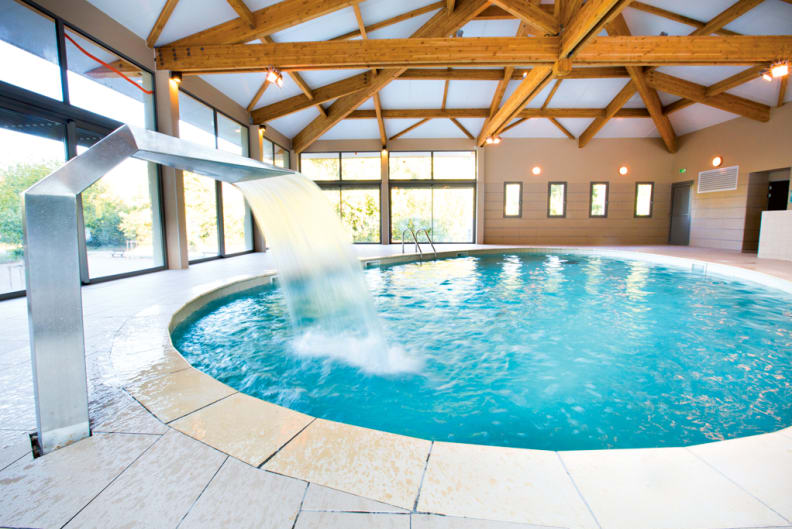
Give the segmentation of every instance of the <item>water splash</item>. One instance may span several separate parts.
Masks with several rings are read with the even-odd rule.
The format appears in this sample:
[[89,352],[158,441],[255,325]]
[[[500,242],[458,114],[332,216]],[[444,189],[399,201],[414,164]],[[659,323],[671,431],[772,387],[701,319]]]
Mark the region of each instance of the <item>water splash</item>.
[[365,371],[383,374],[417,370],[419,363],[409,358],[401,347],[391,347],[387,343],[359,262],[353,251],[351,241],[330,205],[317,186],[302,175],[296,174],[243,182],[236,184],[244,194],[266,239],[277,268],[280,282],[297,336],[294,343],[295,352],[307,356],[328,356],[357,366]]

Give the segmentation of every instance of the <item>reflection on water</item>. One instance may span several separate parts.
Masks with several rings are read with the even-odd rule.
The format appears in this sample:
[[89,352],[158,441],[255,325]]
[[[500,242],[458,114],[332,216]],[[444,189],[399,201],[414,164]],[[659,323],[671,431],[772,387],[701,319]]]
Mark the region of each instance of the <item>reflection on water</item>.
[[[599,257],[518,254],[469,257],[370,269],[365,275],[389,343],[400,343],[421,366],[417,372],[382,376],[366,374],[343,358],[298,354],[281,290],[266,287],[216,302],[174,331],[176,343],[194,365],[242,391],[317,416],[429,439],[548,449],[586,449],[685,445],[770,431],[792,425],[792,296],[754,286],[641,263]],[[343,342],[302,344],[309,349],[345,350]]]

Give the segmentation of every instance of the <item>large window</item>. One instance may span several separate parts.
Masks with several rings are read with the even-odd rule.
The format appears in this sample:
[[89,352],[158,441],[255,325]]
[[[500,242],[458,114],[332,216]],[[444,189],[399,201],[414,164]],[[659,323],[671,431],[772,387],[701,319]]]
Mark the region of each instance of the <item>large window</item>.
[[653,206],[653,192],[654,184],[650,182],[636,182],[635,202],[634,217],[651,217]]
[[[23,191],[54,170],[68,158],[78,155],[123,123],[154,129],[155,121],[153,75],[141,66],[83,34],[63,21],[45,15],[20,0],[0,0],[0,105],[0,298],[23,293],[24,286],[21,207]],[[165,265],[161,220],[159,168],[154,164],[131,159],[122,163],[81,194],[78,221],[84,230],[78,245],[81,258],[81,277],[84,282],[159,269]]]
[[[252,249],[252,224],[250,211],[240,191],[232,185],[224,184],[211,178],[184,172],[184,187],[189,261],[198,261],[219,256],[244,252]],[[180,137],[199,144],[244,156],[248,156],[248,136],[247,127],[231,119],[186,93],[179,91],[179,108],[180,118],[179,127]]]
[[609,185],[607,182],[592,182],[590,186],[590,217],[599,217],[603,218],[607,217]]
[[356,243],[381,243],[381,231],[380,193],[381,185],[381,160],[379,152],[332,152],[328,153],[302,153],[300,157],[301,172],[319,185]]
[[389,172],[391,215],[391,242],[401,242],[403,233],[409,229],[416,231],[427,229],[435,243],[470,243],[474,242],[475,222],[475,197],[476,159],[474,151],[436,151],[432,152],[391,152],[389,159]]
[[566,192],[567,186],[566,182],[548,182],[548,204],[547,217],[566,217]]

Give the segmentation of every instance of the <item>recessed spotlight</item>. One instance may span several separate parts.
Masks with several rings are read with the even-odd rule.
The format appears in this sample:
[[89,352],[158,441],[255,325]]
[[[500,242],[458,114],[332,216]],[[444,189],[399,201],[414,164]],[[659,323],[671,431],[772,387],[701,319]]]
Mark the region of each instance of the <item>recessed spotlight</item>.
[[273,67],[270,67],[267,71],[266,76],[266,80],[271,83],[277,85],[280,89],[283,85],[283,76],[280,71]]
[[540,166],[534,166],[531,170],[532,174],[536,176],[540,175],[542,171],[542,170]]
[[721,166],[723,162],[722,156],[718,155],[714,156],[716,157],[713,157],[711,162],[712,166],[716,168]]
[[771,66],[770,71],[772,78],[778,78],[783,77],[789,75],[790,70],[790,66],[788,61],[783,61],[775,63]]
[[629,170],[627,166],[626,165],[622,165],[619,169],[618,171],[620,175],[624,176],[628,174]]

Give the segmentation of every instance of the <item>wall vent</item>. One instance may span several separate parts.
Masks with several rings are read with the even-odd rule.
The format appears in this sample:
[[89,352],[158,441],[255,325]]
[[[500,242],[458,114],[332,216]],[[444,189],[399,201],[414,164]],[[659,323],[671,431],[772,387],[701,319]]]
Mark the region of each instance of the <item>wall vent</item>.
[[739,166],[730,166],[732,167],[719,168],[711,170],[699,172],[698,187],[698,193],[705,193],[725,191],[736,190],[738,185]]

